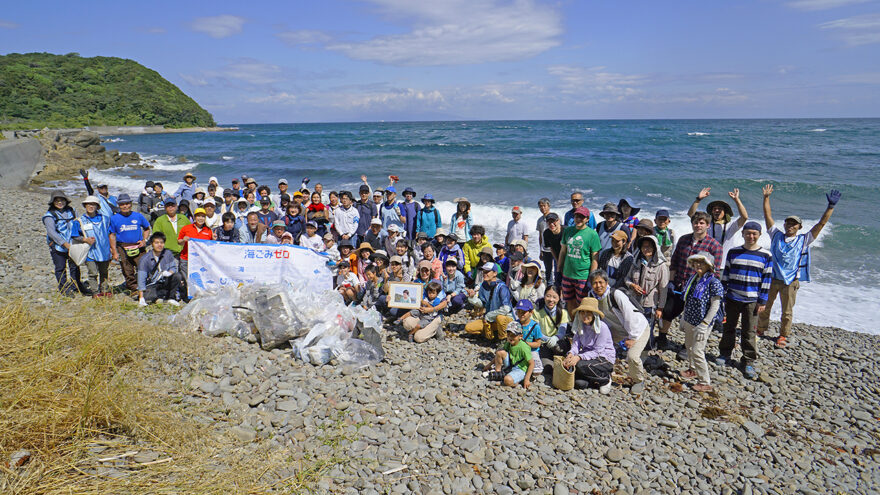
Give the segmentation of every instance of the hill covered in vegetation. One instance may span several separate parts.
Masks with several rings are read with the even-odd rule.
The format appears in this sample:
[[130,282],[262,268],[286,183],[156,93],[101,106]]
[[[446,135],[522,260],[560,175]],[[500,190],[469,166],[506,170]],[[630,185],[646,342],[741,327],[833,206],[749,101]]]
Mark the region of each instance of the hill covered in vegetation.
[[13,54],[0,56],[0,128],[11,129],[73,127],[104,125],[164,125],[168,127],[216,126],[211,114],[158,73],[132,60],[113,57],[99,57],[85,58],[73,53],[65,55],[43,53]]

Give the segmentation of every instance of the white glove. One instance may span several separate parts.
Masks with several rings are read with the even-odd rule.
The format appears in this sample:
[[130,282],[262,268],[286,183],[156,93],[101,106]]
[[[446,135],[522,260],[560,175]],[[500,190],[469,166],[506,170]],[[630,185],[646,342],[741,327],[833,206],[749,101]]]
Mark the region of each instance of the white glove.
[[162,277],[163,277],[167,278],[172,276],[173,274],[170,270],[166,270],[161,273]]
[[554,335],[555,336],[550,337],[547,342],[547,346],[551,348],[556,348],[558,344],[558,337]]
[[141,307],[146,307],[147,305],[147,304],[144,298],[142,296],[139,300],[138,305]]

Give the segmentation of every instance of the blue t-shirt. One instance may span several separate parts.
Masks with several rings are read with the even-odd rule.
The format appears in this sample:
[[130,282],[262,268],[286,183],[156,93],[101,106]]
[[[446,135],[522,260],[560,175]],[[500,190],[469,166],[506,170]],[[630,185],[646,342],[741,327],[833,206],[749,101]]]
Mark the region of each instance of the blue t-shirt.
[[[536,320],[532,320],[523,327],[523,335],[522,340],[528,344],[538,341],[543,341],[545,337],[542,335],[541,326]],[[531,348],[532,352],[536,352],[539,350],[536,348]]]
[[133,212],[126,216],[119,213],[115,214],[111,217],[110,224],[110,232],[116,235],[117,243],[129,245],[135,244],[143,239],[143,235],[142,230],[151,228],[149,223],[141,213],[137,212]]

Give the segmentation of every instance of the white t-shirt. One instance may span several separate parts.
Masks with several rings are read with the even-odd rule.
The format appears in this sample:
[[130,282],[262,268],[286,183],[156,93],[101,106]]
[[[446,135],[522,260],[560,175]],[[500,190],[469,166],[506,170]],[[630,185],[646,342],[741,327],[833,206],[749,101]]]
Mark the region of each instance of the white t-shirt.
[[527,228],[525,224],[526,223],[522,221],[521,217],[519,221],[512,220],[508,223],[506,241],[508,245],[514,241],[524,239],[527,234]]
[[310,248],[320,252],[320,251],[324,251],[325,247],[322,237],[317,234],[311,237],[303,234],[300,238],[300,245],[304,247]]
[[722,256],[722,260],[726,260],[728,251],[732,248],[742,244],[742,240],[741,236],[736,235],[741,228],[737,220],[732,220],[726,224],[712,222],[707,230],[707,234],[717,240],[722,247],[723,251]]

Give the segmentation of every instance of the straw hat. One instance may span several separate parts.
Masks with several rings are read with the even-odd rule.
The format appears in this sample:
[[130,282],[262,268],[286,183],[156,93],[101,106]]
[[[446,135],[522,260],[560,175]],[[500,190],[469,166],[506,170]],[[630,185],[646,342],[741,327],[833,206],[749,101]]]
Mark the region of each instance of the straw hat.
[[359,246],[357,250],[357,251],[359,255],[362,250],[369,250],[371,253],[375,251],[371,244],[367,242],[362,242]]
[[605,317],[604,313],[600,310],[599,311],[598,300],[594,298],[582,298],[580,305],[576,308],[575,312],[588,311],[598,315],[600,319],[604,319]]

